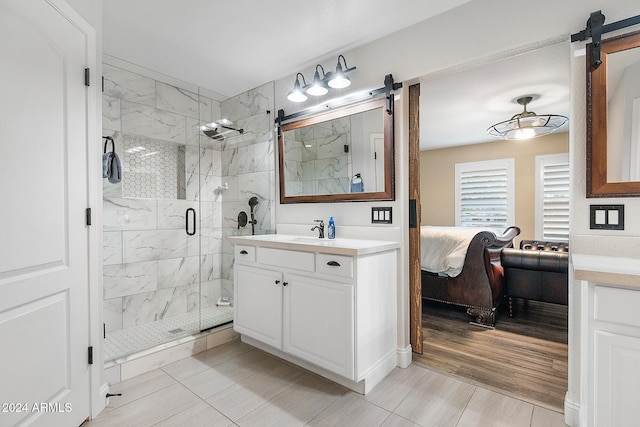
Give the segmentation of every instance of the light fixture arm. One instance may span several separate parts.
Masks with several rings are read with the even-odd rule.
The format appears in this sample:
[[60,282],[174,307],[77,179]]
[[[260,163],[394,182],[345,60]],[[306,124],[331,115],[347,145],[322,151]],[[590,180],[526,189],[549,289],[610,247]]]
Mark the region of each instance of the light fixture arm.
[[298,77],[299,75],[302,79],[303,84],[301,87],[303,88],[307,86],[307,84],[305,80],[304,76],[302,73],[298,72],[296,75],[296,80],[295,84],[299,86],[300,86],[299,80]]
[[514,115],[511,119],[511,120],[524,118],[527,117],[536,116],[536,113],[534,112],[527,111],[527,104],[528,104],[533,100],[533,96],[523,96],[525,97],[521,97],[516,100],[517,103],[523,106],[523,112]]
[[[338,59],[336,69],[336,73],[340,71],[344,72],[345,73],[355,70],[356,68],[355,66],[350,68],[347,64],[345,58],[341,53],[338,57]],[[344,65],[344,70],[343,70],[340,62],[340,58],[342,58]]]
[[[324,69],[322,65],[321,64],[317,64],[315,68],[314,81],[315,82],[324,80],[326,74]],[[322,71],[322,79],[320,78],[318,70],[318,66]]]

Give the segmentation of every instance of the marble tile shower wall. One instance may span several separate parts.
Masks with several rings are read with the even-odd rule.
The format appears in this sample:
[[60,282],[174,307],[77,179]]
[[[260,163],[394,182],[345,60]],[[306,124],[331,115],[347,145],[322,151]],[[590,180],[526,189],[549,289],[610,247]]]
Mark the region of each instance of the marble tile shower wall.
[[254,208],[256,221],[255,234],[266,234],[275,232],[275,212],[274,208],[276,191],[276,164],[274,146],[274,83],[268,83],[222,102],[221,107],[222,117],[232,120],[237,127],[244,129],[244,134],[230,137],[224,141],[222,155],[222,182],[228,183],[230,189],[225,191],[222,213],[222,279],[223,295],[233,296],[233,248],[226,240],[226,236],[251,234],[251,225],[238,229],[237,219],[239,212],[244,211],[250,219],[249,199],[254,196],[258,198],[258,205]]
[[345,147],[351,147],[351,125],[349,116],[297,129],[292,132],[293,139],[286,141],[285,166],[285,175],[287,196],[348,193],[350,189],[350,178],[352,174],[351,150]]
[[[222,199],[216,189],[222,181],[221,144],[213,144],[198,131],[200,122],[209,122],[220,117],[220,103],[194,93],[105,63],[103,67],[104,76],[103,113],[103,135],[114,136],[117,151],[123,161],[123,183],[111,184],[104,180],[103,216],[104,222],[104,317],[107,331],[130,327],[197,309],[202,305],[213,304],[222,293],[221,249]],[[185,232],[185,211],[193,207],[199,214],[201,241],[198,236],[188,236]],[[158,159],[161,171],[144,160],[145,156]],[[175,167],[169,165],[169,160],[176,162]],[[198,283],[200,270],[202,286]]]

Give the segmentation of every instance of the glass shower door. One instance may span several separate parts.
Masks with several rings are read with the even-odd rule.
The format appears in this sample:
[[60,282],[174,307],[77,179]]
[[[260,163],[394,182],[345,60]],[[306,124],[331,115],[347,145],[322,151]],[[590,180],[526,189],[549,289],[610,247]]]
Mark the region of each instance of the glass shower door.
[[105,63],[103,67],[105,86],[103,97],[103,135],[113,137],[116,152],[122,162],[122,181],[114,183],[103,180],[103,228],[104,254],[103,275],[106,367],[126,361],[130,355],[182,340],[188,340],[200,332],[200,276],[201,268],[200,239],[200,183],[198,178],[201,173],[199,131],[201,112],[197,94],[189,91],[189,86],[178,87]]
[[224,185],[222,181],[222,152],[227,140],[226,136],[221,135],[212,123],[220,122],[220,104],[204,94],[200,92],[201,120],[199,131],[199,157],[200,173],[198,178],[199,188],[198,200],[201,214],[199,223],[200,229],[200,254],[201,258],[200,277],[200,330],[207,330],[230,323],[233,318],[233,308],[229,299],[222,299],[230,295],[223,295],[221,273],[222,251],[223,242],[222,237],[222,203],[229,188],[229,184]]
[[105,225],[105,238],[120,250],[114,263],[103,266],[106,328],[106,361],[113,360],[199,332],[199,296],[200,266],[198,218],[200,203],[188,194],[186,182],[189,146],[159,139],[123,132],[116,132],[112,135],[121,155],[123,172],[122,182],[105,191],[104,203]]

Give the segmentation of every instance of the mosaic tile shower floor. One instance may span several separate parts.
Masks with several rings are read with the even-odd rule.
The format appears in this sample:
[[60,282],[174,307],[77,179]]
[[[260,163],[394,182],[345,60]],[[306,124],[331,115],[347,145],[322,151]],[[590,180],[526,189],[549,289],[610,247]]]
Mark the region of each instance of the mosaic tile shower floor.
[[209,328],[224,324],[233,320],[233,307],[228,306],[203,308],[200,312],[196,310],[130,328],[113,331],[106,334],[104,356],[107,363],[123,357],[173,341],[186,336],[199,333],[201,329]]

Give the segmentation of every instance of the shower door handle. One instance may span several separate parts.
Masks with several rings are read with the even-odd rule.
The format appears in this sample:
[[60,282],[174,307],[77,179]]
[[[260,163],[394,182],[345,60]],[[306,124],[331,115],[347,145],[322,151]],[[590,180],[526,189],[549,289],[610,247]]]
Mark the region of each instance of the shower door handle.
[[[189,208],[186,210],[185,221],[185,230],[187,235],[191,236],[195,235],[196,231],[196,212],[194,208]],[[192,222],[191,232],[190,229],[189,224],[190,212],[191,214],[192,219],[191,224]]]

